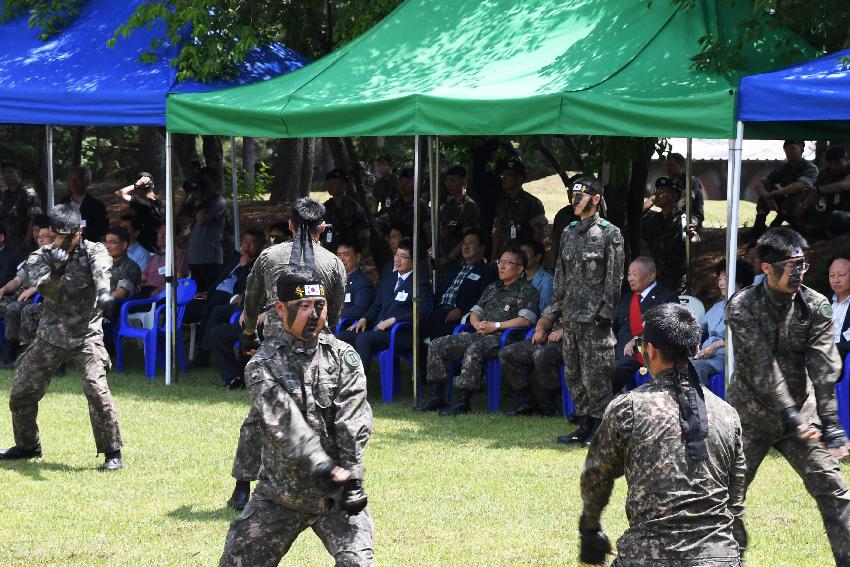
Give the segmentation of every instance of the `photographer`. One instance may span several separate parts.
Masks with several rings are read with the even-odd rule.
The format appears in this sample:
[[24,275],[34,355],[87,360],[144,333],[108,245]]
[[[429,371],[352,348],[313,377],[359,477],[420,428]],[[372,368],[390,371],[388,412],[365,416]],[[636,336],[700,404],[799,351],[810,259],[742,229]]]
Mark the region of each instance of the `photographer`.
[[150,251],[156,250],[156,234],[163,221],[165,208],[163,203],[157,199],[153,178],[151,174],[146,172],[140,172],[135,183],[115,191],[115,195],[129,203],[129,209],[139,230],[138,241],[143,247]]
[[180,208],[179,215],[191,218],[191,232],[189,238],[188,253],[189,267],[199,289],[206,289],[216,281],[222,268],[224,256],[221,244],[226,222],[227,208],[225,200],[218,191],[220,184],[218,171],[208,166],[201,168],[197,182],[189,185],[187,195]]

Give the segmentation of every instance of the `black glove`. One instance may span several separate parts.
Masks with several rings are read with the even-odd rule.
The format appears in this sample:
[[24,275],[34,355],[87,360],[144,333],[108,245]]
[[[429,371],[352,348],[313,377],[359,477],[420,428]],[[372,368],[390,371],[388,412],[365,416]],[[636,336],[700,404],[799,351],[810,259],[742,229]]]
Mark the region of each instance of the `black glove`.
[[822,438],[827,447],[833,449],[842,447],[848,442],[844,431],[838,421],[837,414],[828,414],[830,415],[820,416],[822,427]]
[[319,464],[312,469],[310,473],[310,477],[327,496],[338,501],[342,490],[342,485],[333,480],[331,473],[335,466],[333,462],[328,461]]
[[59,278],[64,274],[69,256],[68,251],[58,247],[44,251],[44,256],[50,268],[51,277]]
[[103,291],[97,298],[96,306],[100,309],[105,313],[110,312],[114,303],[114,299],[109,292]]
[[243,355],[249,356],[249,351],[256,350],[260,348],[261,344],[259,339],[256,333],[248,334],[243,331],[240,337],[240,349]]
[[580,529],[580,562],[593,565],[604,565],[606,557],[612,550],[612,546],[608,537],[600,526],[594,529]]
[[612,323],[611,319],[605,318],[600,315],[596,315],[593,320],[593,324],[598,327],[610,327],[611,323]]
[[362,487],[362,481],[359,479],[349,479],[343,486],[342,495],[340,505],[341,508],[347,515],[352,516],[359,514],[367,505],[368,500],[365,492]]
[[798,408],[795,406],[791,406],[783,409],[783,418],[787,428],[792,433],[796,434],[799,426],[803,425],[801,418],[800,419]]

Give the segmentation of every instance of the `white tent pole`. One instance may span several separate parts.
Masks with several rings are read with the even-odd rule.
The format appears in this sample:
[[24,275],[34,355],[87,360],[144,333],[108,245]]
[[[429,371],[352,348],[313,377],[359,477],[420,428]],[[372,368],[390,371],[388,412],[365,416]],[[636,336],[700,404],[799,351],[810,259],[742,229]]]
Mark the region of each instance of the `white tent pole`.
[[[429,136],[429,195],[431,206],[431,224],[432,232],[431,239],[432,261],[432,284],[436,286],[437,276],[437,266],[439,258],[438,243],[438,234],[439,226],[438,222],[439,208],[437,204],[439,201],[439,154],[439,142],[437,136]],[[432,291],[436,292],[436,288]]]
[[[693,188],[692,185],[692,138],[687,138],[687,152],[685,170],[685,179],[686,183],[685,192],[685,212],[686,224],[689,225],[691,221],[692,205],[691,201]],[[691,294],[691,245],[690,236],[687,230],[685,230],[686,266],[687,287],[686,292]]]
[[[742,149],[744,126],[739,120],[736,124],[736,139],[729,139],[729,151],[727,181],[727,229],[726,268],[727,282],[726,299],[729,300],[735,292],[739,215],[741,188]],[[727,320],[726,325],[726,361],[725,373],[727,386],[732,379],[734,366],[734,357],[731,331]]]
[[50,213],[55,204],[54,185],[53,154],[53,130],[51,125],[46,125],[46,154],[47,176],[47,212]]
[[413,394],[414,405],[417,401],[419,352],[418,317],[419,285],[419,237],[419,206],[421,177],[420,172],[421,163],[420,136],[415,134],[414,141],[415,146],[414,153],[414,204],[413,227],[413,247],[412,316],[413,360],[412,368]]
[[234,237],[234,250],[238,251],[240,247],[239,207],[238,196],[237,160],[235,137],[230,136],[231,148],[231,165],[232,197]]
[[165,384],[170,386],[172,379],[172,363],[174,330],[174,223],[171,150],[172,146],[171,133],[166,131],[165,145],[166,175],[165,183],[166,189],[166,243],[165,266],[166,274],[165,297],[165,317],[166,321],[165,330]]

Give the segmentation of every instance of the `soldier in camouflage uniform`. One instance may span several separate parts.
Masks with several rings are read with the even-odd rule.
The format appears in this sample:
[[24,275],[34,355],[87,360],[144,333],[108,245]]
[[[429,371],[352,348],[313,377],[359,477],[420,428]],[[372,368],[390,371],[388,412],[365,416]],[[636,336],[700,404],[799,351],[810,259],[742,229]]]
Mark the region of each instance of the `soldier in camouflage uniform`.
[[478,205],[469,196],[466,191],[467,175],[466,169],[461,166],[453,166],[447,170],[445,177],[445,184],[448,195],[445,202],[440,208],[439,220],[440,224],[440,253],[436,255],[441,267],[446,267],[461,259],[461,247],[464,236],[469,230],[477,230],[480,225],[480,215]]
[[528,262],[525,252],[513,245],[505,250],[498,261],[499,280],[486,287],[480,299],[470,311],[469,322],[475,331],[440,337],[431,342],[428,350],[427,381],[432,385],[430,395],[417,409],[424,411],[433,411],[442,407],[446,385],[450,379],[449,366],[459,358],[463,357],[460,373],[455,382],[456,402],[439,413],[443,416],[469,412],[472,395],[479,390],[484,362],[497,355],[502,333],[505,329],[527,327],[536,323],[539,306],[539,293],[521,276]]
[[[839,470],[838,459],[847,455],[847,439],[838,422],[834,385],[839,378],[841,362],[834,340],[831,304],[827,298],[802,284],[803,275],[808,267],[803,251],[807,242],[791,228],[768,229],[757,243],[762,272],[767,276],[761,283],[742,290],[731,299],[726,308],[726,320],[730,326],[735,356],[735,373],[727,397],[730,404],[738,410],[743,428],[743,440],[747,469],[746,483],[748,487],[768,451],[773,447],[783,456],[801,477],[807,489],[817,502],[837,566],[850,565],[850,491]],[[735,526],[735,534],[743,553],[746,549],[747,535],[743,524],[739,519]]]
[[32,187],[23,185],[20,166],[14,162],[3,162],[2,171],[6,188],[0,195],[0,224],[6,228],[6,242],[15,252],[19,260],[27,253],[27,242],[29,238],[31,229],[31,219],[36,215],[42,213],[40,200],[37,193]]
[[555,270],[552,299],[537,324],[533,340],[541,344],[559,317],[563,318],[562,348],[566,382],[574,400],[579,427],[572,435],[558,437],[558,443],[589,443],[612,396],[610,376],[614,366],[615,340],[611,326],[619,299],[623,277],[624,259],[623,240],[619,229],[599,216],[599,209],[603,202],[604,186],[592,176],[580,177],[572,184],[573,207],[580,220],[571,223],[561,235],[560,256]]
[[522,185],[526,177],[526,170],[522,161],[518,158],[510,158],[501,163],[500,172],[504,194],[496,207],[493,228],[493,243],[491,257],[491,261],[496,259],[509,242],[515,240],[521,242],[532,239],[542,242],[544,237],[543,230],[548,224],[542,202],[536,197],[523,190]]
[[79,211],[68,205],[58,205],[51,212],[51,225],[56,235],[55,243],[42,249],[39,270],[46,273],[38,280],[37,289],[44,298],[44,307],[36,338],[19,358],[11,390],[9,403],[12,416],[15,446],[0,452],[0,459],[26,459],[42,456],[37,422],[38,403],[44,395],[54,373],[65,362],[76,361],[82,374],[84,392],[88,402],[90,418],[98,453],[106,454],[102,470],[116,470],[122,467],[120,450],[122,445],[114,404],[106,379],[106,373],[110,367],[110,360],[103,343],[101,310],[111,308],[112,300],[109,290],[111,259],[102,244],[81,239]]
[[372,412],[366,398],[366,379],[360,359],[355,350],[329,333],[322,332],[327,314],[326,289],[319,274],[306,266],[287,265],[280,272],[275,309],[284,325],[280,338],[275,344],[265,343],[246,366],[245,379],[261,429],[267,440],[262,453],[262,465],[259,482],[249,502],[240,516],[232,522],[219,566],[276,566],[300,533],[310,526],[340,566],[369,566],[374,564],[372,536],[374,527],[362,483],[364,474],[363,452],[372,432]]
[[786,220],[791,220],[800,202],[802,191],[813,186],[818,175],[818,170],[817,166],[803,158],[806,143],[802,140],[785,140],[783,146],[786,156],[786,160],[783,164],[757,183],[754,188],[759,196],[756,208],[757,212],[752,231],[752,237],[758,237],[763,233],[766,227],[766,218],[771,210],[777,211],[777,215],[770,225],[777,228]]
[[324,247],[332,252],[336,250],[340,241],[345,240],[357,243],[362,250],[368,244],[369,234],[369,223],[366,213],[358,202],[347,193],[349,186],[349,176],[341,169],[335,169],[326,174],[326,188],[331,198],[324,202],[326,229],[322,236],[322,242]]
[[628,488],[626,507],[629,527],[617,542],[618,555],[612,567],[687,566],[737,567],[742,565],[738,546],[732,532],[733,521],[740,520],[744,510],[745,466],[741,424],[735,410],[700,384],[697,373],[687,360],[700,342],[701,328],[692,313],[678,304],[662,304],[644,313],[643,354],[653,378],[651,382],[618,397],[609,404],[598,432],[589,449],[580,484],[583,508],[579,524],[581,563],[602,565],[612,547],[599,521],[609,500],[616,477],[625,476]]
[[522,341],[507,346],[499,352],[499,358],[502,368],[502,379],[510,384],[517,396],[517,406],[512,410],[505,413],[509,416],[542,414],[551,416],[557,414],[557,401],[560,391],[560,366],[563,361],[561,341],[563,330],[562,323],[560,319],[542,342]]
[[644,241],[644,255],[654,258],[657,268],[657,280],[663,286],[677,294],[685,293],[687,285],[687,271],[685,238],[690,238],[693,245],[700,243],[700,238],[696,230],[697,219],[692,216],[689,223],[685,223],[685,213],[677,207],[683,189],[674,179],[666,177],[661,177],[656,180],[656,191],[653,203],[662,210],[658,211],[646,210],[641,221],[641,236]]
[[[327,321],[332,328],[336,327],[343,304],[347,275],[341,260],[334,253],[319,246],[318,241],[324,227],[322,220],[325,210],[321,203],[304,197],[293,204],[289,226],[291,232],[296,235],[296,240],[281,243],[265,249],[256,260],[247,280],[242,320],[243,334],[240,344],[244,352],[248,352],[260,345],[256,334],[257,318],[261,311],[266,311],[268,301],[276,296],[276,282],[283,268],[291,262],[297,263],[301,261],[300,251],[304,251],[306,265],[308,250],[310,263],[315,262],[315,266],[327,290],[328,312]],[[259,472],[261,451],[260,417],[252,407],[240,429],[239,439],[232,470],[236,485],[228,504],[238,510],[243,508],[248,499],[251,481],[256,480]],[[268,309],[263,330],[263,339],[266,344],[276,345],[282,337],[281,321],[274,309]]]
[[141,271],[137,263],[127,255],[130,237],[126,229],[119,226],[113,226],[107,232],[105,240],[105,246],[113,261],[110,279],[110,291],[114,301],[113,308],[110,313],[104,313],[104,317],[112,321],[117,321],[120,302],[130,297],[136,293],[141,277]]

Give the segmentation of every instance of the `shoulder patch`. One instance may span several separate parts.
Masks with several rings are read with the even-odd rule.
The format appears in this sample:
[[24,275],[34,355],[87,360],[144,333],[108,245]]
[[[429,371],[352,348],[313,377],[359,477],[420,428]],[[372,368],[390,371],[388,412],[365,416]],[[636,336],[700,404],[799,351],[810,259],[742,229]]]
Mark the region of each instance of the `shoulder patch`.
[[611,223],[605,219],[600,219],[598,222],[599,226],[604,227],[602,228],[607,227],[611,225]]
[[351,349],[346,351],[343,357],[346,363],[355,368],[361,366],[361,360],[359,356],[355,350]]
[[832,318],[833,312],[831,305],[827,300],[820,305],[819,311],[821,315],[827,318]]
[[567,226],[569,227],[573,227],[577,226],[578,222],[579,221],[573,221]]

